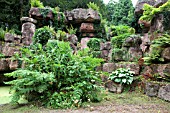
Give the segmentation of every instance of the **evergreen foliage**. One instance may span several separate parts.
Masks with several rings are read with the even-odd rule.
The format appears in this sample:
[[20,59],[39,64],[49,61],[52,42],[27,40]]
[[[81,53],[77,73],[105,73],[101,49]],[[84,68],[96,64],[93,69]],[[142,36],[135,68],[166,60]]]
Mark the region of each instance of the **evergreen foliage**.
[[20,18],[24,16],[27,16],[30,8],[29,1],[30,0],[0,0],[0,26],[1,27],[4,29],[7,27],[9,29],[13,29],[11,28],[15,29],[20,30],[21,25]]
[[132,26],[132,22],[134,21],[134,8],[131,0],[120,0],[117,2],[113,2],[115,1],[111,0],[107,5],[106,7],[108,12],[107,16],[107,20],[111,22],[112,24],[117,25],[127,25]]

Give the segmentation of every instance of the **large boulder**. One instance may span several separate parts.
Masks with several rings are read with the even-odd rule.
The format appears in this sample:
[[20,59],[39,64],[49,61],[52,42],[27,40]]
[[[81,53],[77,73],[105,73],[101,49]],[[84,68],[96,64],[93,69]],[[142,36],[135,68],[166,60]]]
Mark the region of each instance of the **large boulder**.
[[91,33],[95,31],[94,26],[94,24],[92,23],[82,23],[80,28],[80,32],[82,32]]
[[116,70],[116,66],[115,63],[107,63],[103,64],[103,71],[106,72],[111,72]]
[[170,79],[170,64],[153,64],[149,66],[146,66],[143,71],[142,75],[151,75],[153,78],[153,75],[156,75],[160,77],[158,78],[162,77],[161,78],[166,81],[166,79]]
[[158,97],[164,100],[169,101],[170,101],[170,84],[167,84],[167,85],[160,87],[159,91],[158,92]]
[[5,45],[2,49],[2,54],[4,54],[4,56],[8,57],[12,57],[14,54],[19,53],[20,53],[20,46],[13,46]]
[[109,72],[109,73],[116,70],[116,69],[123,68],[127,69],[128,68],[131,70],[129,71],[134,71],[135,73],[135,75],[139,75],[140,69],[139,65],[135,63],[131,63],[127,62],[129,63],[107,63],[103,64],[103,71],[105,72]]
[[22,34],[22,42],[23,44],[28,46],[32,43],[32,39],[36,29],[36,27],[33,23],[29,22],[27,22],[23,24],[22,27],[22,32],[21,30]]
[[[40,20],[45,19],[49,20],[53,20],[54,18],[52,10],[51,10],[48,8],[40,8],[32,7],[29,12],[29,17],[35,19]],[[46,15],[41,14],[41,12],[47,12]],[[44,18],[45,15],[46,18]]]
[[81,41],[81,49],[83,49],[88,48],[87,44],[90,39],[91,38],[86,37],[88,38],[82,38]]
[[123,85],[121,84],[116,83],[110,80],[108,80],[105,84],[105,88],[107,88],[110,92],[115,93],[122,93],[123,91]]
[[9,65],[7,61],[5,60],[7,59],[0,59],[0,72],[4,71],[8,71],[9,69]]
[[88,9],[76,8],[78,9],[74,9],[71,11],[66,11],[65,14],[66,18],[69,23],[81,23],[85,22],[89,23],[87,22],[92,23],[100,23],[101,19],[98,12],[93,10],[94,9]]
[[34,19],[29,17],[23,17],[19,20],[24,23],[26,22],[30,22],[36,24],[37,22],[38,21]]
[[128,37],[125,41],[123,45],[125,47],[139,47],[142,42],[142,40],[140,36],[136,35],[131,35],[133,36]]
[[140,46],[141,49],[143,53],[145,52],[149,52],[149,48],[151,44],[150,37],[149,39],[148,33],[146,33],[141,37],[142,43]]
[[158,93],[160,86],[159,84],[150,82],[146,82],[145,88],[145,92],[147,96],[153,97],[157,97],[158,95]]
[[166,48],[163,50],[161,57],[162,55],[162,59],[163,57],[165,61],[170,61],[170,47]]
[[141,49],[137,47],[130,47],[128,52],[130,55],[129,61],[138,61],[140,57],[141,59],[143,55],[143,54]]

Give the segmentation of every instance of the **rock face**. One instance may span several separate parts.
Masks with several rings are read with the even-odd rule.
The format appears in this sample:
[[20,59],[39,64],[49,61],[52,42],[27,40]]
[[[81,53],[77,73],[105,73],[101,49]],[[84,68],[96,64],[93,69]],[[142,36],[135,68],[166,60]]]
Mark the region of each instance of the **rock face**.
[[162,55],[162,59],[163,57],[165,61],[170,61],[170,47],[166,48],[163,50],[161,57]]
[[160,98],[167,101],[170,101],[170,84],[165,85],[167,86],[163,86],[159,89],[158,96]]
[[23,17],[19,20],[24,23],[29,22],[30,22],[34,24],[38,23],[36,22],[38,21],[32,18],[27,17]]
[[0,59],[0,72],[3,71],[8,71],[9,70],[9,66],[7,61],[5,60],[7,59]]
[[142,43],[140,46],[141,49],[143,53],[145,52],[149,52],[149,48],[151,44],[150,37],[149,39],[148,33],[146,33],[141,37]]
[[29,22],[27,22],[23,24],[22,27],[22,32],[21,30],[22,34],[22,42],[23,44],[28,46],[29,45],[32,43],[32,39],[36,29],[36,27],[33,23]]
[[129,68],[130,70],[135,72],[135,75],[139,75],[140,69],[139,65],[138,64],[130,63],[106,63],[104,64],[103,65],[103,71],[106,72],[111,72],[117,70],[115,69],[123,68],[127,68],[125,69]]
[[67,22],[72,23],[81,23],[86,22],[89,23],[87,22],[91,23],[95,22],[96,23],[100,23],[100,17],[97,11],[95,11],[92,9],[88,9],[76,8],[78,9],[74,9],[71,11],[66,11],[65,14],[67,21]]
[[121,84],[114,83],[113,81],[109,80],[105,83],[105,87],[111,92],[114,93],[122,93],[123,91],[123,85]]
[[45,19],[49,20],[53,20],[54,16],[53,18],[53,14],[52,10],[47,9],[43,8],[44,9],[34,7],[30,9],[29,13],[29,17],[39,20],[40,19],[44,19],[43,15],[39,12],[44,11],[45,12],[46,10],[47,14],[45,16],[46,18]]
[[160,88],[159,84],[155,84],[153,83],[147,82],[145,88],[145,92],[147,96],[153,97],[157,97],[158,96],[159,86]]
[[82,38],[81,41],[81,49],[83,49],[88,48],[87,44],[90,39],[91,38]]
[[92,23],[82,23],[80,28],[80,32],[86,32],[86,33],[90,32],[90,33],[95,31],[94,26],[94,24]]
[[156,7],[158,7],[162,5],[168,1],[169,0],[156,0],[155,4],[153,5]]
[[170,78],[170,64],[151,64],[153,65],[147,66],[145,67],[143,71],[144,76],[145,75],[149,75],[147,74],[154,76],[152,75],[156,75],[155,74],[165,79],[168,78]]

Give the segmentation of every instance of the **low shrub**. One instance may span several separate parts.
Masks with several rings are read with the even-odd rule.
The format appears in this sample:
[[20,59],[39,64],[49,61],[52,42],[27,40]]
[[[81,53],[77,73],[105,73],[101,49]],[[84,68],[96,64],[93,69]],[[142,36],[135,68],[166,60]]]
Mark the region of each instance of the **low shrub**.
[[93,58],[90,56],[73,55],[69,43],[65,42],[61,42],[56,40],[49,40],[47,44],[43,47],[40,43],[36,43],[36,44],[26,48],[22,48],[22,58],[17,58],[25,63],[25,68],[17,70],[11,73],[6,74],[6,76],[15,78],[17,79],[5,83],[12,85],[11,89],[14,93],[12,97],[12,102],[17,102],[22,97],[26,99],[30,102],[41,102],[45,106],[53,108],[61,108],[80,107],[83,102],[89,101],[99,101],[96,92],[100,88],[94,83],[100,83],[99,75],[94,71],[95,67],[100,65],[101,62],[103,62],[103,59]]

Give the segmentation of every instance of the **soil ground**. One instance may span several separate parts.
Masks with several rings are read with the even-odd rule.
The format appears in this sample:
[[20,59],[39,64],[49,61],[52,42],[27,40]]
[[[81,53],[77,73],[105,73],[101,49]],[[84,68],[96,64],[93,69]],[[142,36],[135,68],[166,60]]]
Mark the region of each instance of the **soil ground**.
[[[170,102],[167,102],[163,100],[153,97],[149,97],[140,92],[137,91],[133,92],[127,92],[120,94],[115,94],[104,91],[100,93],[103,99],[101,102],[97,103],[86,103],[80,108],[76,109],[58,110],[54,110],[41,107],[38,107],[34,105],[22,104],[20,105],[4,104],[1,103],[5,103],[4,99],[7,99],[7,102],[9,102],[9,94],[7,95],[5,95],[5,93],[7,94],[6,90],[4,92],[2,96],[2,89],[9,89],[10,88],[0,88],[0,104],[1,102],[0,109],[0,113],[170,113]],[[4,102],[1,101],[3,100]]]

